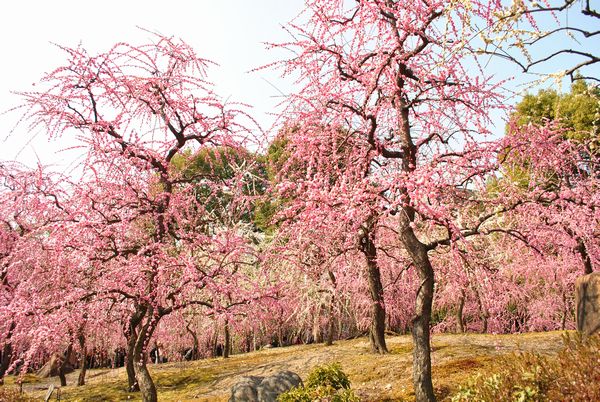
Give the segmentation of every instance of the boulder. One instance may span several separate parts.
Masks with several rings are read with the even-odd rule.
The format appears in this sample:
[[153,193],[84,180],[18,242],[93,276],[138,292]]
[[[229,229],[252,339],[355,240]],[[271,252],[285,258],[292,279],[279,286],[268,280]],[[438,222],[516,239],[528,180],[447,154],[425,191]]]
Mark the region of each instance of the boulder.
[[243,401],[250,402],[258,402],[258,395],[257,388],[263,379],[262,377],[249,376],[251,377],[244,377],[237,383],[232,386],[231,393],[230,402],[239,402]]
[[585,336],[590,336],[600,332],[600,272],[595,272],[578,278],[575,283],[576,293],[576,318],[577,330]]
[[276,402],[278,396],[283,393],[295,387],[302,386],[302,380],[297,374],[290,371],[283,371],[274,375],[266,377],[258,377],[256,376],[244,377],[230,389],[232,392],[228,402]]

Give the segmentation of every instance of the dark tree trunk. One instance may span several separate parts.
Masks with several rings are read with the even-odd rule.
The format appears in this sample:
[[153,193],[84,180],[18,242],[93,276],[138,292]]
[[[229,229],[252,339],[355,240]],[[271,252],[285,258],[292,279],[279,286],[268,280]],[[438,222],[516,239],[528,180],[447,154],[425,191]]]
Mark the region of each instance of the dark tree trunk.
[[569,311],[566,293],[563,290],[562,294],[563,308],[563,314],[561,324],[561,330],[566,330],[566,324]]
[[153,308],[148,308],[144,310],[145,314],[143,314],[144,323],[137,332],[137,336],[135,342],[133,357],[133,366],[135,374],[142,396],[142,402],[157,402],[157,391],[147,366],[148,357],[147,348],[160,317],[161,316],[153,315]]
[[[138,341],[136,344],[133,361],[134,365],[135,374],[142,396],[143,402],[157,402],[157,393],[156,388],[147,367],[147,355],[142,346],[143,341]],[[141,340],[140,336],[137,340]]]
[[77,386],[81,386],[85,385],[85,378],[87,367],[87,359],[86,340],[82,330],[78,336],[78,340],[80,348],[80,354],[79,364],[80,370],[78,378]]
[[125,365],[128,379],[128,392],[136,392],[140,391],[139,383],[138,383],[134,367],[134,358],[137,335],[137,327],[141,319],[141,313],[138,311],[133,315],[128,324],[128,326],[125,332],[125,336],[127,340],[127,349]]
[[313,340],[314,343],[321,343],[322,341],[321,326],[320,318],[321,314],[321,305],[319,300],[319,304],[318,304],[315,309],[315,313],[313,321],[313,326],[312,330]]
[[400,239],[417,270],[421,282],[416,294],[415,316],[412,321],[413,353],[413,380],[416,402],[430,402],[436,400],[433,389],[432,381],[431,366],[430,325],[434,292],[434,272],[428,254],[427,246],[419,241],[410,225],[409,217],[401,218]]
[[190,327],[191,324],[188,323],[186,326],[186,330],[189,332],[192,337],[193,341],[193,346],[191,360],[198,360],[199,344],[198,338],[195,332]]
[[465,293],[464,289],[462,290],[461,291],[461,295],[459,298],[459,303],[456,310],[457,328],[457,332],[459,333],[463,333],[465,332],[464,323],[463,313],[465,301]]
[[3,385],[4,381],[4,377],[9,368],[12,357],[13,349],[11,340],[13,332],[16,326],[16,324],[13,320],[9,326],[9,329],[5,339],[3,348],[0,352],[0,385]]
[[334,336],[335,328],[335,297],[336,279],[334,274],[332,271],[328,271],[329,278],[332,284],[332,290],[330,296],[328,311],[328,325],[326,342],[326,346],[330,346],[333,345]]
[[583,240],[584,239],[582,239],[578,237],[577,240],[577,250],[581,257],[584,268],[584,273],[585,275],[593,273],[593,268],[592,263],[585,244]]
[[373,353],[386,354],[388,351],[385,340],[385,320],[386,316],[384,300],[383,287],[379,268],[377,264],[377,250],[374,241],[373,224],[372,218],[361,228],[360,243],[360,247],[367,260],[367,274],[372,305],[371,312],[371,321],[369,337],[370,341],[371,349]]
[[137,382],[134,366],[134,356],[135,340],[130,340],[128,343],[128,348],[126,358],[126,369],[128,380],[128,388],[129,392],[136,392],[140,391],[138,380]]
[[4,385],[4,376],[5,376],[9,366],[10,366],[10,362],[12,357],[12,345],[10,340],[6,340],[3,348],[0,354],[0,385]]
[[211,349],[212,347],[212,357],[217,357],[219,354],[219,343],[218,328],[216,320],[214,323],[214,333],[213,335]]
[[66,375],[66,368],[69,363],[72,351],[72,344],[69,344],[69,345],[63,355],[63,358],[59,367],[58,371],[58,375],[60,380],[61,386],[67,386]]
[[229,327],[229,323],[226,319],[224,326],[224,340],[223,357],[225,358],[229,358],[231,351],[231,336]]
[[151,355],[152,363],[157,364],[161,363],[161,353],[158,345],[155,341],[154,345],[154,349],[153,350],[154,354],[153,355],[151,351]]
[[481,296],[481,294],[476,284],[472,288],[475,294],[476,300],[477,302],[480,319],[482,320],[482,333],[487,333],[489,313],[488,312],[484,306]]

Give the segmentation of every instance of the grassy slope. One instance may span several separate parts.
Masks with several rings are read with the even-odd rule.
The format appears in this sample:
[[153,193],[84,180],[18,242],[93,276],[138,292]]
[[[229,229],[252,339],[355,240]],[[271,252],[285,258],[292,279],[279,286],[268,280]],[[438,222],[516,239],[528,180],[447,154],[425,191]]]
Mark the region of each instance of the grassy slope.
[[[356,393],[365,401],[412,400],[411,371],[411,340],[409,336],[387,337],[391,354],[383,356],[371,355],[368,350],[368,341],[364,338],[338,342],[330,347],[319,345],[306,345],[269,349],[241,355],[235,355],[228,359],[211,359],[193,362],[160,364],[151,366],[151,371],[156,383],[161,401],[224,401],[228,400],[230,386],[243,375],[266,375],[283,370],[292,370],[304,378],[314,365],[338,361],[349,376]],[[551,353],[558,350],[561,344],[561,332],[548,332],[517,335],[434,335],[433,340],[433,366],[434,384],[440,400],[449,395],[467,378],[490,367],[499,356],[519,351],[536,351],[544,353]],[[139,394],[128,394],[125,390],[127,381],[124,369],[98,369],[88,371],[87,385],[83,387],[68,386],[61,389],[61,400],[75,401],[140,400]],[[30,397],[41,398],[50,381],[59,382],[57,378],[28,382],[24,387]],[[68,376],[68,384],[76,382],[77,371]]]

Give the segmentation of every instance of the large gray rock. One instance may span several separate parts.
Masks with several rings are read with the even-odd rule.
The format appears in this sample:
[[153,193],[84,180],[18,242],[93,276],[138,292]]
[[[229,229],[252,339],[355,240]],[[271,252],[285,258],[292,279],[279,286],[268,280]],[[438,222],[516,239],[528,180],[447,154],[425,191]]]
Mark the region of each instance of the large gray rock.
[[575,283],[576,291],[576,318],[577,330],[585,336],[590,336],[596,333],[600,332],[600,273],[596,272],[578,278]]
[[283,371],[274,375],[266,377],[258,377],[256,376],[244,377],[230,389],[232,392],[228,402],[276,402],[278,396],[283,393],[295,387],[302,386],[302,380],[297,374],[290,371]]

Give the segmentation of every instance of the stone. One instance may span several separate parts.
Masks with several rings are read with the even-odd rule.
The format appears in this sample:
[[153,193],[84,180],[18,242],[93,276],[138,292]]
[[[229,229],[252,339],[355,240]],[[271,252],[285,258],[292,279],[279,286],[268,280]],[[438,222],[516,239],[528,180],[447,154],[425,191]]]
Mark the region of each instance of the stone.
[[577,330],[585,336],[590,336],[600,332],[600,272],[597,272],[579,277],[575,282],[576,294],[575,303],[576,301],[576,320]]
[[276,402],[279,395],[295,387],[303,385],[301,378],[295,373],[290,371],[283,371],[274,375],[265,377],[249,376],[251,377],[244,377],[230,389],[232,392],[228,402]]
[[231,391],[232,391],[231,396],[229,399],[229,402],[258,402],[258,395],[257,388],[263,379],[262,377],[249,376],[251,377],[243,377],[240,381],[233,385]]

